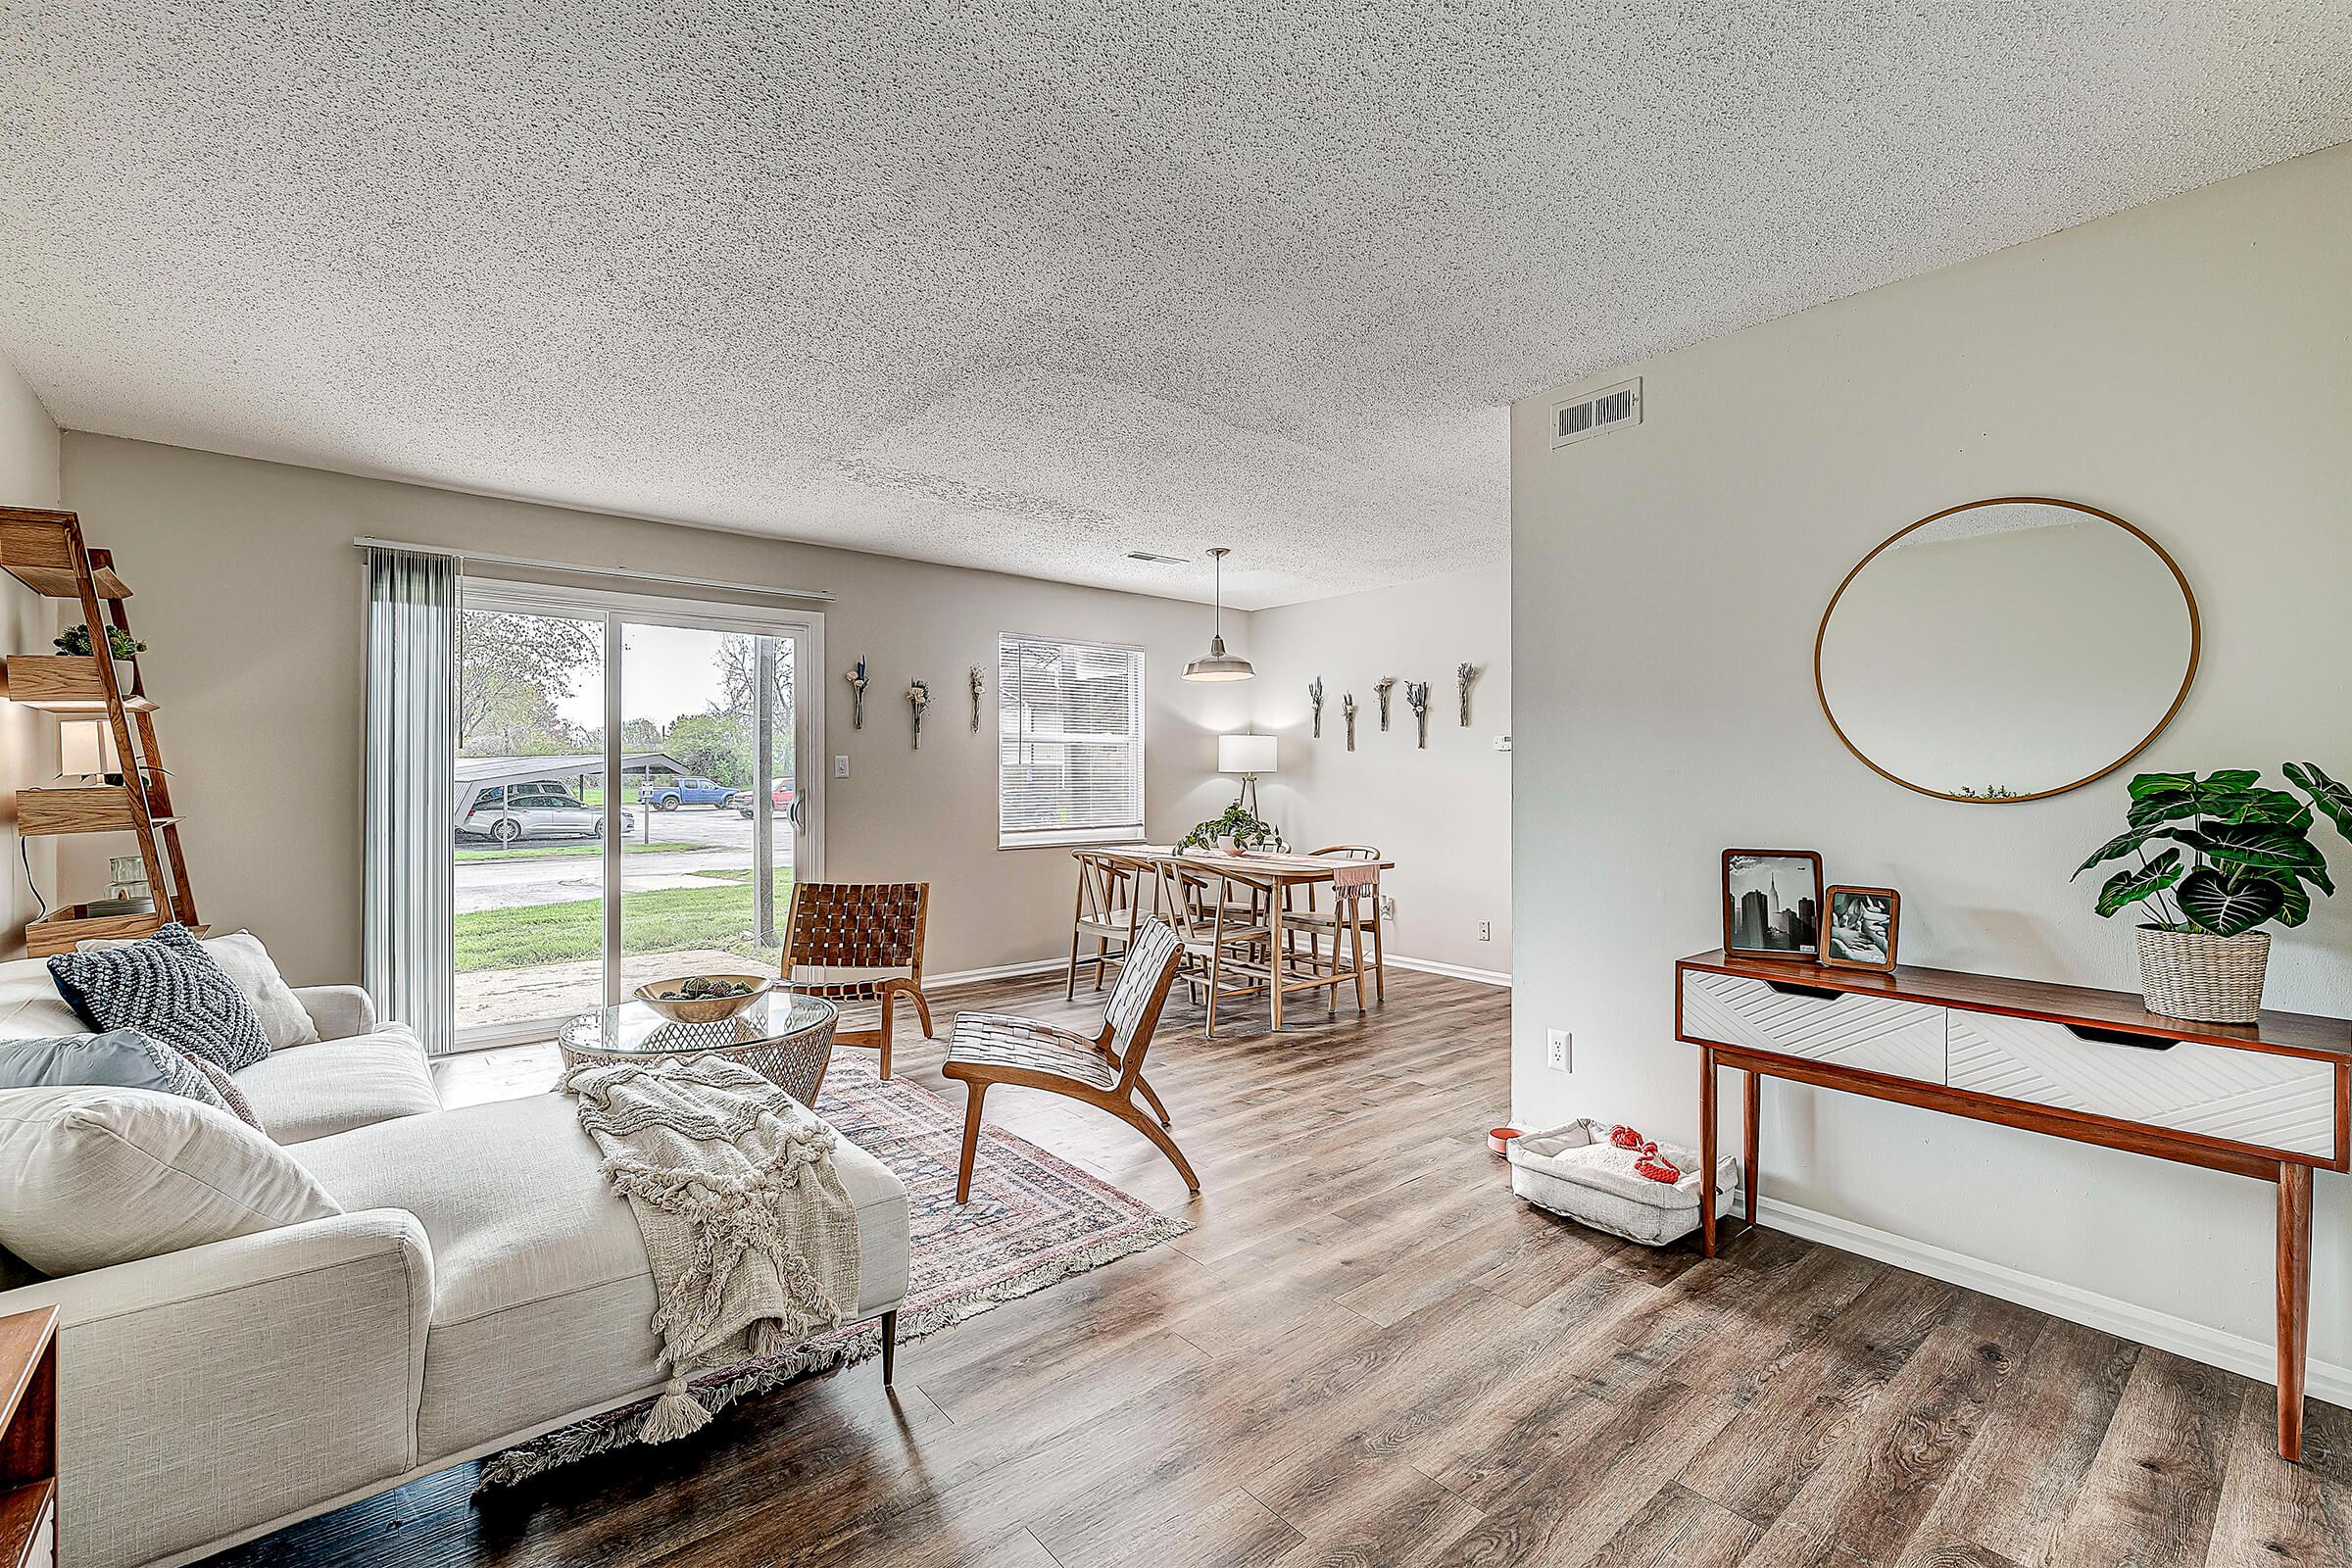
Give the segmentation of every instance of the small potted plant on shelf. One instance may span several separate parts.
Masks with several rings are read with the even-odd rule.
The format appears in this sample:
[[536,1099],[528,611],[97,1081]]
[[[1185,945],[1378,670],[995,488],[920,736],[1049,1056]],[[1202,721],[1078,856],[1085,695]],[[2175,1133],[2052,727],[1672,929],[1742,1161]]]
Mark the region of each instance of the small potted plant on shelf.
[[2340,835],[2352,840],[2352,792],[2309,762],[2282,764],[2283,776],[2303,794],[2262,786],[2257,769],[2143,774],[2131,780],[2126,831],[2095,852],[2075,874],[2132,856],[2137,863],[2118,871],[2102,886],[2095,909],[2102,918],[2141,903],[2159,917],[2138,927],[2137,945],[2145,1001],[2151,1011],[2206,1022],[2246,1023],[2258,1020],[2270,943],[2264,923],[2298,926],[2309,916],[2312,888],[2333,895],[2324,855],[2308,836],[2317,816],[2326,815]]
[[1218,817],[1199,824],[1179,842],[1176,848],[1179,853],[1195,848],[1216,848],[1231,851],[1266,850],[1283,851],[1288,847],[1280,833],[1237,801]]
[[[106,633],[110,656],[115,664],[118,691],[127,694],[132,690],[136,678],[135,657],[148,649],[146,645],[122,628],[108,627]],[[54,645],[64,656],[91,658],[93,651],[92,637],[86,622],[69,628],[54,638]]]

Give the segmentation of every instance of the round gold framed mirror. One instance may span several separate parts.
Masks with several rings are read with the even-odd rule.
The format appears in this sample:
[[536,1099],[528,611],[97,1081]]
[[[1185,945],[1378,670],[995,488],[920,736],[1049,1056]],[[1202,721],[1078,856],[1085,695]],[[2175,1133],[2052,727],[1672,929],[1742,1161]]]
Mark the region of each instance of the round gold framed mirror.
[[1845,576],[1823,615],[1814,651],[1817,695],[1835,734],[1863,764],[1899,786],[1941,799],[1975,803],[2013,803],[2046,798],[2089,783],[2122,766],[2159,735],[2184,702],[2200,658],[2200,619],[2191,588],[2172,557],[2135,525],[2093,507],[2042,497],[2000,497],[1948,508],[1902,528],[1872,551]]

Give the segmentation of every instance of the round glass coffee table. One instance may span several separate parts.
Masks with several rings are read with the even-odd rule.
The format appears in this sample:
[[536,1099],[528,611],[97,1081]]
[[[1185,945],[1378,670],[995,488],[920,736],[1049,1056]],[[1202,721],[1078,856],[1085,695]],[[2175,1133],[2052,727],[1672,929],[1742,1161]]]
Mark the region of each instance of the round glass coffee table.
[[836,1005],[823,1000],[776,990],[733,1017],[709,1023],[674,1023],[636,1000],[570,1019],[559,1030],[558,1041],[566,1070],[585,1062],[715,1054],[751,1067],[806,1105],[813,1106],[829,1059],[839,1014]]

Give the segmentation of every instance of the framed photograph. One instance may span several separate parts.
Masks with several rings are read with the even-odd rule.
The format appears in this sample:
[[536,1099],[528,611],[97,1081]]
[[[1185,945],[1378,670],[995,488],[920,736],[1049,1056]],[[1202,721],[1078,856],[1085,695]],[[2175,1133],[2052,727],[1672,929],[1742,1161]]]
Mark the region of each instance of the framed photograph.
[[1723,881],[1724,948],[1727,956],[1777,958],[1810,962],[1820,959],[1822,862],[1817,852],[1789,850],[1727,850],[1722,854]]
[[1889,888],[1832,886],[1826,893],[1827,922],[1824,930],[1823,964],[1890,972],[1896,965],[1900,894]]

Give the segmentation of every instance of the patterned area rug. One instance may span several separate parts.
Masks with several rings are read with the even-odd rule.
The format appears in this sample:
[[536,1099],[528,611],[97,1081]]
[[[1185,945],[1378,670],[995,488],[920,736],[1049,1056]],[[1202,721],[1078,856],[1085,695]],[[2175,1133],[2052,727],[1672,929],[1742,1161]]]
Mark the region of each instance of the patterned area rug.
[[[984,1122],[970,1202],[958,1208],[954,1198],[961,1144],[962,1106],[904,1078],[881,1082],[863,1054],[834,1057],[815,1107],[843,1135],[886,1164],[908,1187],[911,1230],[910,1285],[898,1319],[899,1344],[909,1343],[996,1306],[1188,1232],[1192,1222],[1164,1215],[1029,1142]],[[694,1396],[711,1412],[798,1378],[839,1370],[879,1354],[879,1324],[870,1322],[831,1331],[779,1356],[709,1371],[693,1381]],[[637,1439],[652,1400],[582,1420],[485,1460],[478,1485],[505,1487]]]

